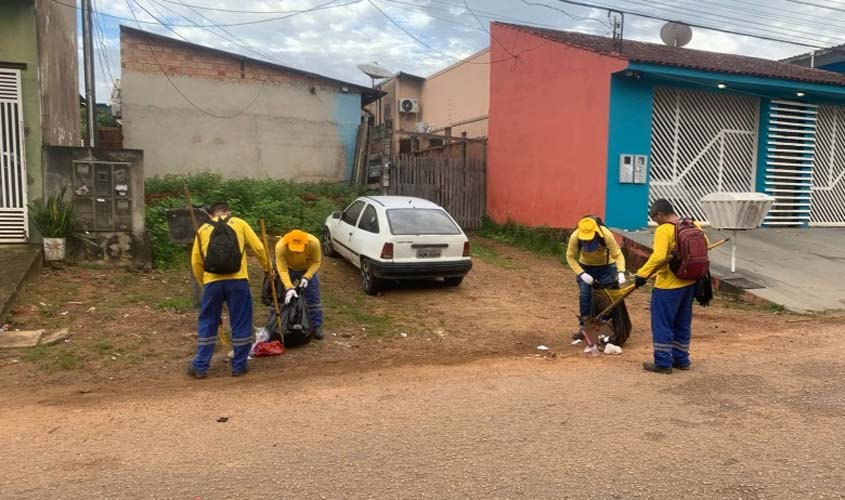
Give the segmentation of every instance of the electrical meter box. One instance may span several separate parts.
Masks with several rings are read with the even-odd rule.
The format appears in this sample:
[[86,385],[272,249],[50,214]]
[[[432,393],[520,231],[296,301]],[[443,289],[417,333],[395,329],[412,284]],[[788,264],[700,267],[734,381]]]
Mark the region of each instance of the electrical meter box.
[[90,161],[73,161],[72,175],[73,200],[82,230],[98,232],[130,232],[134,230],[132,212],[134,194],[131,190],[131,163],[125,162]]
[[646,184],[648,155],[621,154],[619,161],[619,182],[625,184]]

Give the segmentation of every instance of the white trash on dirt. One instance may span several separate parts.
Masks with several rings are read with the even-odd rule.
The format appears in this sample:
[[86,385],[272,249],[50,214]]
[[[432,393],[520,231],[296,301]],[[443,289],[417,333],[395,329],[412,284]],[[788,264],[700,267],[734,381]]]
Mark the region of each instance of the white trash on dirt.
[[623,351],[621,347],[610,343],[607,343],[604,350],[604,354],[611,355],[621,355]]
[[544,345],[539,345],[538,347],[537,345],[537,350],[544,351],[549,351],[550,349],[550,348]]
[[257,344],[263,342],[267,342],[270,337],[270,333],[265,327],[261,327],[256,329],[255,334],[255,340],[250,349],[249,356],[251,356],[254,354],[254,350]]

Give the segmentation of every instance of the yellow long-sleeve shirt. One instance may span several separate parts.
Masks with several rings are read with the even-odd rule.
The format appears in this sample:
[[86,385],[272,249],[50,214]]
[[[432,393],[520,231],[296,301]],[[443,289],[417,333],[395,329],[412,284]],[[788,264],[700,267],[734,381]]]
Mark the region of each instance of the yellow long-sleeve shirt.
[[[684,287],[695,283],[695,281],[679,279],[671,270],[667,260],[675,247],[675,225],[670,223],[664,223],[657,227],[654,234],[653,251],[647,262],[637,271],[637,275],[644,278],[648,278],[653,271],[657,268],[655,287],[662,289],[675,289]],[[696,226],[701,227],[697,222]]]
[[566,259],[569,266],[576,274],[581,274],[583,271],[582,265],[595,266],[607,265],[615,262],[618,272],[624,272],[626,268],[625,258],[611,231],[599,226],[599,231],[604,241],[604,245],[600,246],[599,249],[593,252],[586,252],[580,247],[577,231],[573,232],[568,243],[566,255]]
[[286,289],[294,288],[288,272],[291,270],[296,271],[305,271],[304,277],[310,280],[318,270],[321,264],[321,248],[319,239],[308,233],[308,239],[304,252],[294,252],[289,249],[285,242],[281,239],[277,242],[275,249],[276,268],[283,283]]
[[[209,224],[203,224],[199,229],[194,243],[191,260],[193,273],[198,282],[202,285],[221,280],[227,280],[248,279],[247,259],[245,250],[248,246],[257,257],[265,272],[269,272],[270,264],[263,245],[253,229],[242,219],[232,216],[227,223],[236,233],[239,245],[243,254],[241,267],[238,272],[230,274],[217,274],[205,272],[203,258],[206,254],[213,226]],[[221,217],[216,217],[212,219],[218,221]],[[202,253],[199,252],[202,247]]]

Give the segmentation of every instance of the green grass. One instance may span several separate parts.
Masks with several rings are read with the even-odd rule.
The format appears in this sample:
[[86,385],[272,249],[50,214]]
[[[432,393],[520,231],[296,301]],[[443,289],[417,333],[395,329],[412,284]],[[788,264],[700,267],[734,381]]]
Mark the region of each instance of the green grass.
[[113,346],[108,340],[102,340],[97,342],[94,346],[95,351],[101,354],[109,354],[113,351]]
[[22,357],[23,361],[35,364],[43,370],[50,372],[81,369],[84,364],[83,358],[74,353],[71,349],[66,346],[52,346],[40,345],[28,350]]
[[344,184],[326,182],[316,183],[299,183],[278,179],[260,179],[247,178],[225,179],[216,174],[203,173],[194,175],[182,176],[172,175],[150,178],[145,181],[145,191],[148,201],[145,214],[146,227],[150,234],[153,250],[154,263],[156,267],[169,268],[184,264],[186,259],[184,247],[170,243],[166,214],[168,209],[186,206],[182,188],[187,184],[194,205],[209,205],[218,201],[228,202],[234,215],[244,219],[257,231],[259,218],[265,219],[269,234],[280,235],[297,228],[318,235],[326,218],[331,212],[341,209],[364,192],[360,189],[353,189]]
[[193,303],[191,297],[168,297],[155,304],[158,309],[178,314],[182,314],[193,309]]
[[384,337],[398,332],[394,319],[389,316],[372,310],[363,294],[358,292],[351,294],[324,286],[321,290],[326,319],[331,328],[352,329],[367,337]]
[[502,256],[493,248],[476,241],[472,245],[472,256],[492,265],[506,269],[525,269],[524,265],[508,257]]
[[570,229],[565,229],[545,227],[530,227],[510,221],[503,224],[498,224],[486,217],[476,234],[498,241],[538,254],[555,256],[565,263],[565,246],[571,233]]

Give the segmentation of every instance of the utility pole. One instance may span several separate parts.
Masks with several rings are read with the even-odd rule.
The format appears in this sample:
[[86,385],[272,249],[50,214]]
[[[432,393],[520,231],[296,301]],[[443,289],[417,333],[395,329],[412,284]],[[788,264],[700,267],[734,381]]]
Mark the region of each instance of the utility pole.
[[91,0],[81,0],[82,6],[83,16],[82,20],[84,76],[86,103],[86,119],[88,134],[86,146],[93,148],[96,147],[97,127],[96,93],[95,89],[96,83],[94,61],[92,8],[92,4]]

